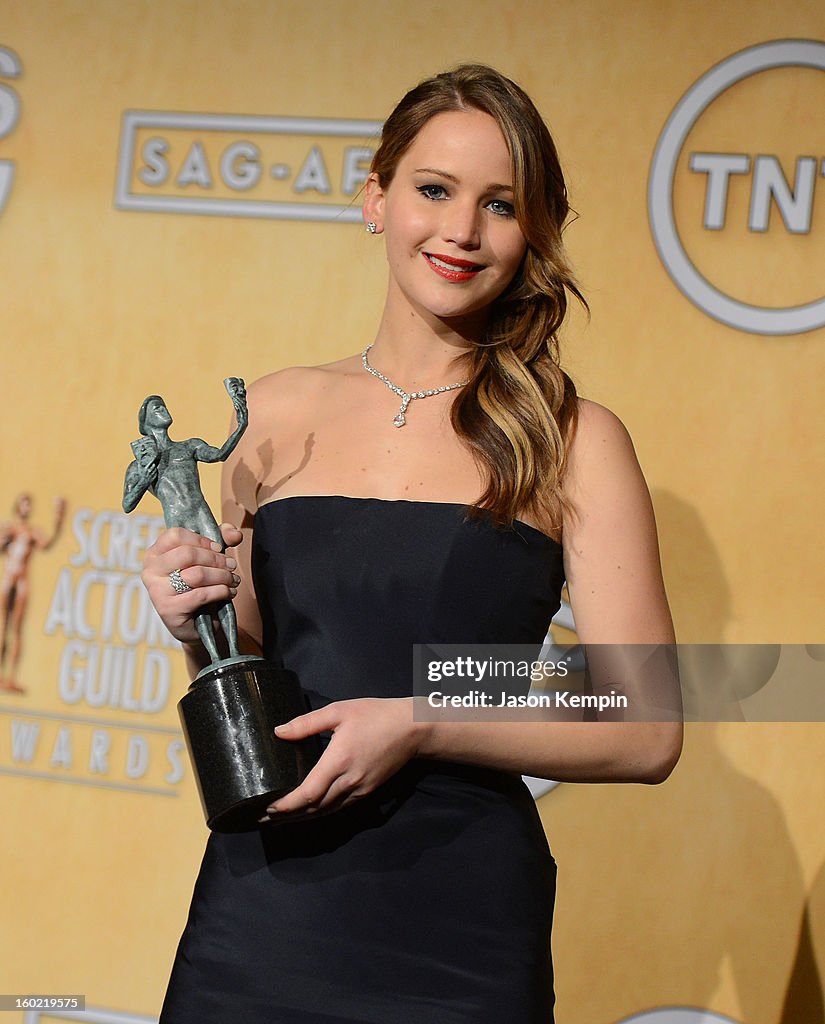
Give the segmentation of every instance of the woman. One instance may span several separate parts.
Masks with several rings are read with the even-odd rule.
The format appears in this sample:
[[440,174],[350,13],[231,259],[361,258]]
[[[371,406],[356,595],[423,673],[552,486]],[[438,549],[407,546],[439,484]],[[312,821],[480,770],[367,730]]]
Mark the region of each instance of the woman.
[[[386,123],[365,189],[364,216],[370,234],[384,235],[390,274],[385,308],[374,342],[364,352],[325,366],[283,370],[251,386],[249,429],[225,468],[223,492],[227,555],[187,530],[166,531],[147,554],[144,580],[166,625],[184,643],[193,672],[207,663],[192,622],[202,605],[233,595],[245,647],[297,671],[313,710],[276,730],[284,740],[331,732],[323,757],[303,784],[274,803],[259,831],[238,836],[211,836],[162,1013],[163,1023],[223,1021],[532,1024],[552,1020],[551,924],[555,870],[537,814],[519,773],[572,781],[662,781],[678,759],[682,727],[673,723],[414,720],[409,658],[414,643],[540,643],[566,578],[581,640],[594,643],[657,644],[673,641],[649,497],[626,431],[609,411],[579,399],[557,363],[557,337],[570,293],[580,299],[560,238],[568,208],[564,181],[551,137],[526,93],[492,69],[471,64],[422,83],[403,99]],[[168,575],[177,570],[191,590],[174,594]]]

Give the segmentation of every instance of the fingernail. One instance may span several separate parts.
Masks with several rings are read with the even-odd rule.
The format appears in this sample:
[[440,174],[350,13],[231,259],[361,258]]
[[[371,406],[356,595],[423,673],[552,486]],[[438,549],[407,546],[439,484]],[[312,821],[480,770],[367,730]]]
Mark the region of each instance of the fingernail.
[[237,567],[237,563],[235,559],[230,557],[226,559],[226,565],[228,569],[232,570]]
[[218,543],[213,541],[210,546],[213,550],[220,553],[223,549],[222,545]]
[[236,587],[239,586],[239,585],[241,581],[240,577],[235,574],[233,574],[232,578],[234,583]]
[[267,815],[271,815],[279,813],[278,808],[274,805],[267,807]]

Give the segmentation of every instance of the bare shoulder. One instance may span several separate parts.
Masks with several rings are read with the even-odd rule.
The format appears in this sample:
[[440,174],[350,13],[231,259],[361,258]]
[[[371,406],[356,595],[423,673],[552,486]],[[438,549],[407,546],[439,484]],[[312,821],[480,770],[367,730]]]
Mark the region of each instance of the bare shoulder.
[[573,492],[590,489],[594,485],[617,482],[617,478],[632,476],[635,481],[641,479],[641,471],[629,432],[619,417],[604,406],[592,401],[579,398],[578,403],[578,419],[575,433],[570,446],[567,480],[567,489]]
[[576,436],[571,445],[565,489],[571,508],[564,521],[565,569],[579,635],[587,642],[628,643],[672,642],[673,632],[662,579],[654,513],[650,494],[627,429],[615,414],[595,402],[581,401]]
[[258,404],[272,401],[285,402],[300,402],[319,393],[339,379],[352,373],[360,363],[355,355],[334,362],[313,366],[296,366],[282,369],[266,375],[253,382],[248,389],[249,401]]
[[275,401],[281,403],[304,399],[319,387],[325,375],[323,367],[301,366],[294,366],[270,373],[254,381],[247,389],[247,394],[250,405],[259,405]]
[[588,453],[595,447],[613,444],[632,445],[629,433],[620,418],[608,408],[594,401],[579,397],[578,402],[578,421],[572,447],[578,453]]
[[254,438],[288,426],[325,397],[326,391],[335,385],[336,378],[340,376],[340,367],[349,360],[317,366],[296,366],[278,370],[254,381],[247,389],[247,401],[249,412],[249,427],[246,445]]
[[[293,471],[306,455],[307,436],[323,412],[330,392],[355,371],[358,356],[317,366],[298,366],[282,369],[255,380],[247,389],[248,425],[234,451],[226,461],[223,475],[224,499],[253,514],[258,506],[261,487]],[[230,505],[225,505],[224,517],[233,521]],[[234,414],[229,429],[234,429]]]

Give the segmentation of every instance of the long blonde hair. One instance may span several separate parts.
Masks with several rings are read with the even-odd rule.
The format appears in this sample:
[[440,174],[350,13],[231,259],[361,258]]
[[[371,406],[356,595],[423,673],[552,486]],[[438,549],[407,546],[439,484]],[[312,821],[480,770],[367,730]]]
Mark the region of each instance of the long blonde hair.
[[515,279],[493,305],[485,335],[469,352],[469,384],[456,396],[451,415],[454,429],[486,471],[487,486],[475,507],[486,510],[499,525],[511,524],[518,515],[528,511],[557,531],[568,506],[561,489],[569,444],[576,425],[577,399],[574,384],[559,364],[558,333],[567,312],[569,294],[587,306],[575,281],[563,247],[562,232],[570,212],[565,183],[554,142],[534,104],[519,86],[488,65],[466,64],[423,81],[404,96],[385,123],[371,167],[382,187],[390,185],[398,163],[427,121],[438,113],[475,108],[493,117],[501,129],[513,164],[515,213],[528,248]]

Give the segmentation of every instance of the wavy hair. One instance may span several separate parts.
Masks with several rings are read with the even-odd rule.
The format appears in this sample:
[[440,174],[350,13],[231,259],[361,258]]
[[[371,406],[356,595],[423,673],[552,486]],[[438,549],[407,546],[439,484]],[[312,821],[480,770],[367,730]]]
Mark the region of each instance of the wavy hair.
[[385,123],[371,167],[382,187],[390,185],[398,163],[428,120],[439,113],[475,109],[492,116],[499,125],[512,159],[515,215],[527,243],[526,255],[513,281],[492,306],[485,333],[469,352],[469,383],[457,396],[450,413],[454,429],[486,472],[487,486],[474,508],[487,510],[498,525],[509,525],[526,510],[560,531],[564,514],[571,509],[561,490],[568,449],[576,425],[577,401],[574,383],[559,365],[558,333],[567,313],[569,295],[588,307],[577,285],[564,250],[561,233],[570,214],[567,191],[556,148],[549,131],[529,96],[514,82],[487,65],[466,64],[423,81],[404,96]]

